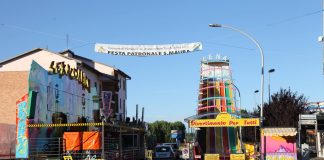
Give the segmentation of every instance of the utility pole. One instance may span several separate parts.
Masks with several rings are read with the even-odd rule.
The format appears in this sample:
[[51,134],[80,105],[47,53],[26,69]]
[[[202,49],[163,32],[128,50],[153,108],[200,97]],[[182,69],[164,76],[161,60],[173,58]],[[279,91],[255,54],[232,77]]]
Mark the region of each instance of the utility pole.
[[323,68],[323,76],[324,74],[324,44],[323,40],[324,32],[324,0],[322,0],[322,27],[323,29],[321,38],[322,46],[322,50],[323,54],[322,52],[323,56],[322,62]]
[[322,43],[322,73],[324,76],[324,0],[322,0],[322,35],[318,37],[318,42]]

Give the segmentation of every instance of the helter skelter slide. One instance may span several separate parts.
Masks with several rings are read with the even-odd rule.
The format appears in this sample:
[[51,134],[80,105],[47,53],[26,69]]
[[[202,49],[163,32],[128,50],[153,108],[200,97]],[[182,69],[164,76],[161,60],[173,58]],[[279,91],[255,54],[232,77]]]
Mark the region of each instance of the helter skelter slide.
[[[214,119],[220,113],[227,113],[235,116],[237,112],[241,109],[235,106],[235,88],[233,84],[230,66],[229,61],[226,57],[220,57],[218,54],[215,58],[211,57],[205,58],[201,61],[201,70],[199,91],[198,102],[198,116],[201,115],[202,119]],[[239,131],[238,127],[208,127],[206,128],[201,128],[197,132],[197,139],[203,154],[218,154],[223,157],[231,154],[241,152],[241,143],[239,137]],[[202,116],[203,115],[209,115],[207,116]]]

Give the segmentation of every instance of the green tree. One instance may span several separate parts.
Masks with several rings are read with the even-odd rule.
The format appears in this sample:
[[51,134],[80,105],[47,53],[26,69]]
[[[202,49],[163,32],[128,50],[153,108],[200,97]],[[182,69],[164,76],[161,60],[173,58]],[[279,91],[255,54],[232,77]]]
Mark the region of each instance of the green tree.
[[296,92],[292,92],[289,88],[288,90],[284,89],[280,89],[280,91],[272,95],[271,94],[271,99],[270,103],[266,103],[265,102],[263,111],[264,119],[264,126],[279,127],[297,127],[298,125],[298,120],[299,114],[304,113],[305,113],[304,105],[308,102],[304,95],[298,95],[298,93]]
[[182,140],[184,139],[186,134],[184,133],[186,133],[186,129],[185,125],[181,122],[180,121],[176,121],[176,122],[171,123],[171,130],[180,130],[182,134],[182,136],[180,140],[180,141],[184,141]]
[[171,130],[181,130],[184,136],[185,134],[185,130],[186,130],[185,126],[182,122],[178,121],[171,123],[173,122],[161,121],[156,121],[152,123],[149,123],[148,126],[148,134],[147,132],[148,137],[147,138],[149,142],[147,143],[154,143],[151,145],[155,145],[155,143],[161,143],[172,142],[171,135]]
[[[259,128],[258,126],[256,127],[242,127],[242,136],[243,142],[258,142],[260,138],[259,135]],[[241,110],[242,117],[245,118],[249,118],[253,117],[255,118],[259,118],[260,112],[259,108],[257,109],[255,109],[251,112],[250,112],[246,110]]]

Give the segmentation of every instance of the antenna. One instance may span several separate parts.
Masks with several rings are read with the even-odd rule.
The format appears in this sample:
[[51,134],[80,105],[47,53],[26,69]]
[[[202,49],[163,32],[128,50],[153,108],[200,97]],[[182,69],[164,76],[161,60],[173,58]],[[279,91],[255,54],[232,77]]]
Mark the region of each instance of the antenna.
[[144,107],[142,107],[142,122],[144,122]]
[[136,104],[136,122],[138,122],[138,104]]
[[67,51],[69,48],[69,36],[70,35],[66,34],[66,45]]

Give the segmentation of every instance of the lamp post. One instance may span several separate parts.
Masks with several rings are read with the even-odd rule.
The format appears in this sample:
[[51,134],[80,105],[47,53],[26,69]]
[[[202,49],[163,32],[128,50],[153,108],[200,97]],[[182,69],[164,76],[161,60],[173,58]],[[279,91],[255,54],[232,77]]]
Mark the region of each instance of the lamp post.
[[260,52],[261,56],[261,89],[261,98],[260,115],[260,126],[264,125],[263,124],[263,100],[264,84],[264,57],[263,50],[257,40],[256,41],[253,37],[246,33],[238,29],[231,26],[229,26],[221,24],[209,24],[209,27],[221,27],[230,29],[238,32],[244,36],[248,38],[255,43],[255,44],[258,48]]
[[270,93],[270,74],[276,71],[274,70],[276,69],[270,69],[271,70],[268,70],[269,76],[269,80],[268,89],[269,97],[269,101],[268,102],[270,106],[270,98],[271,100]]

